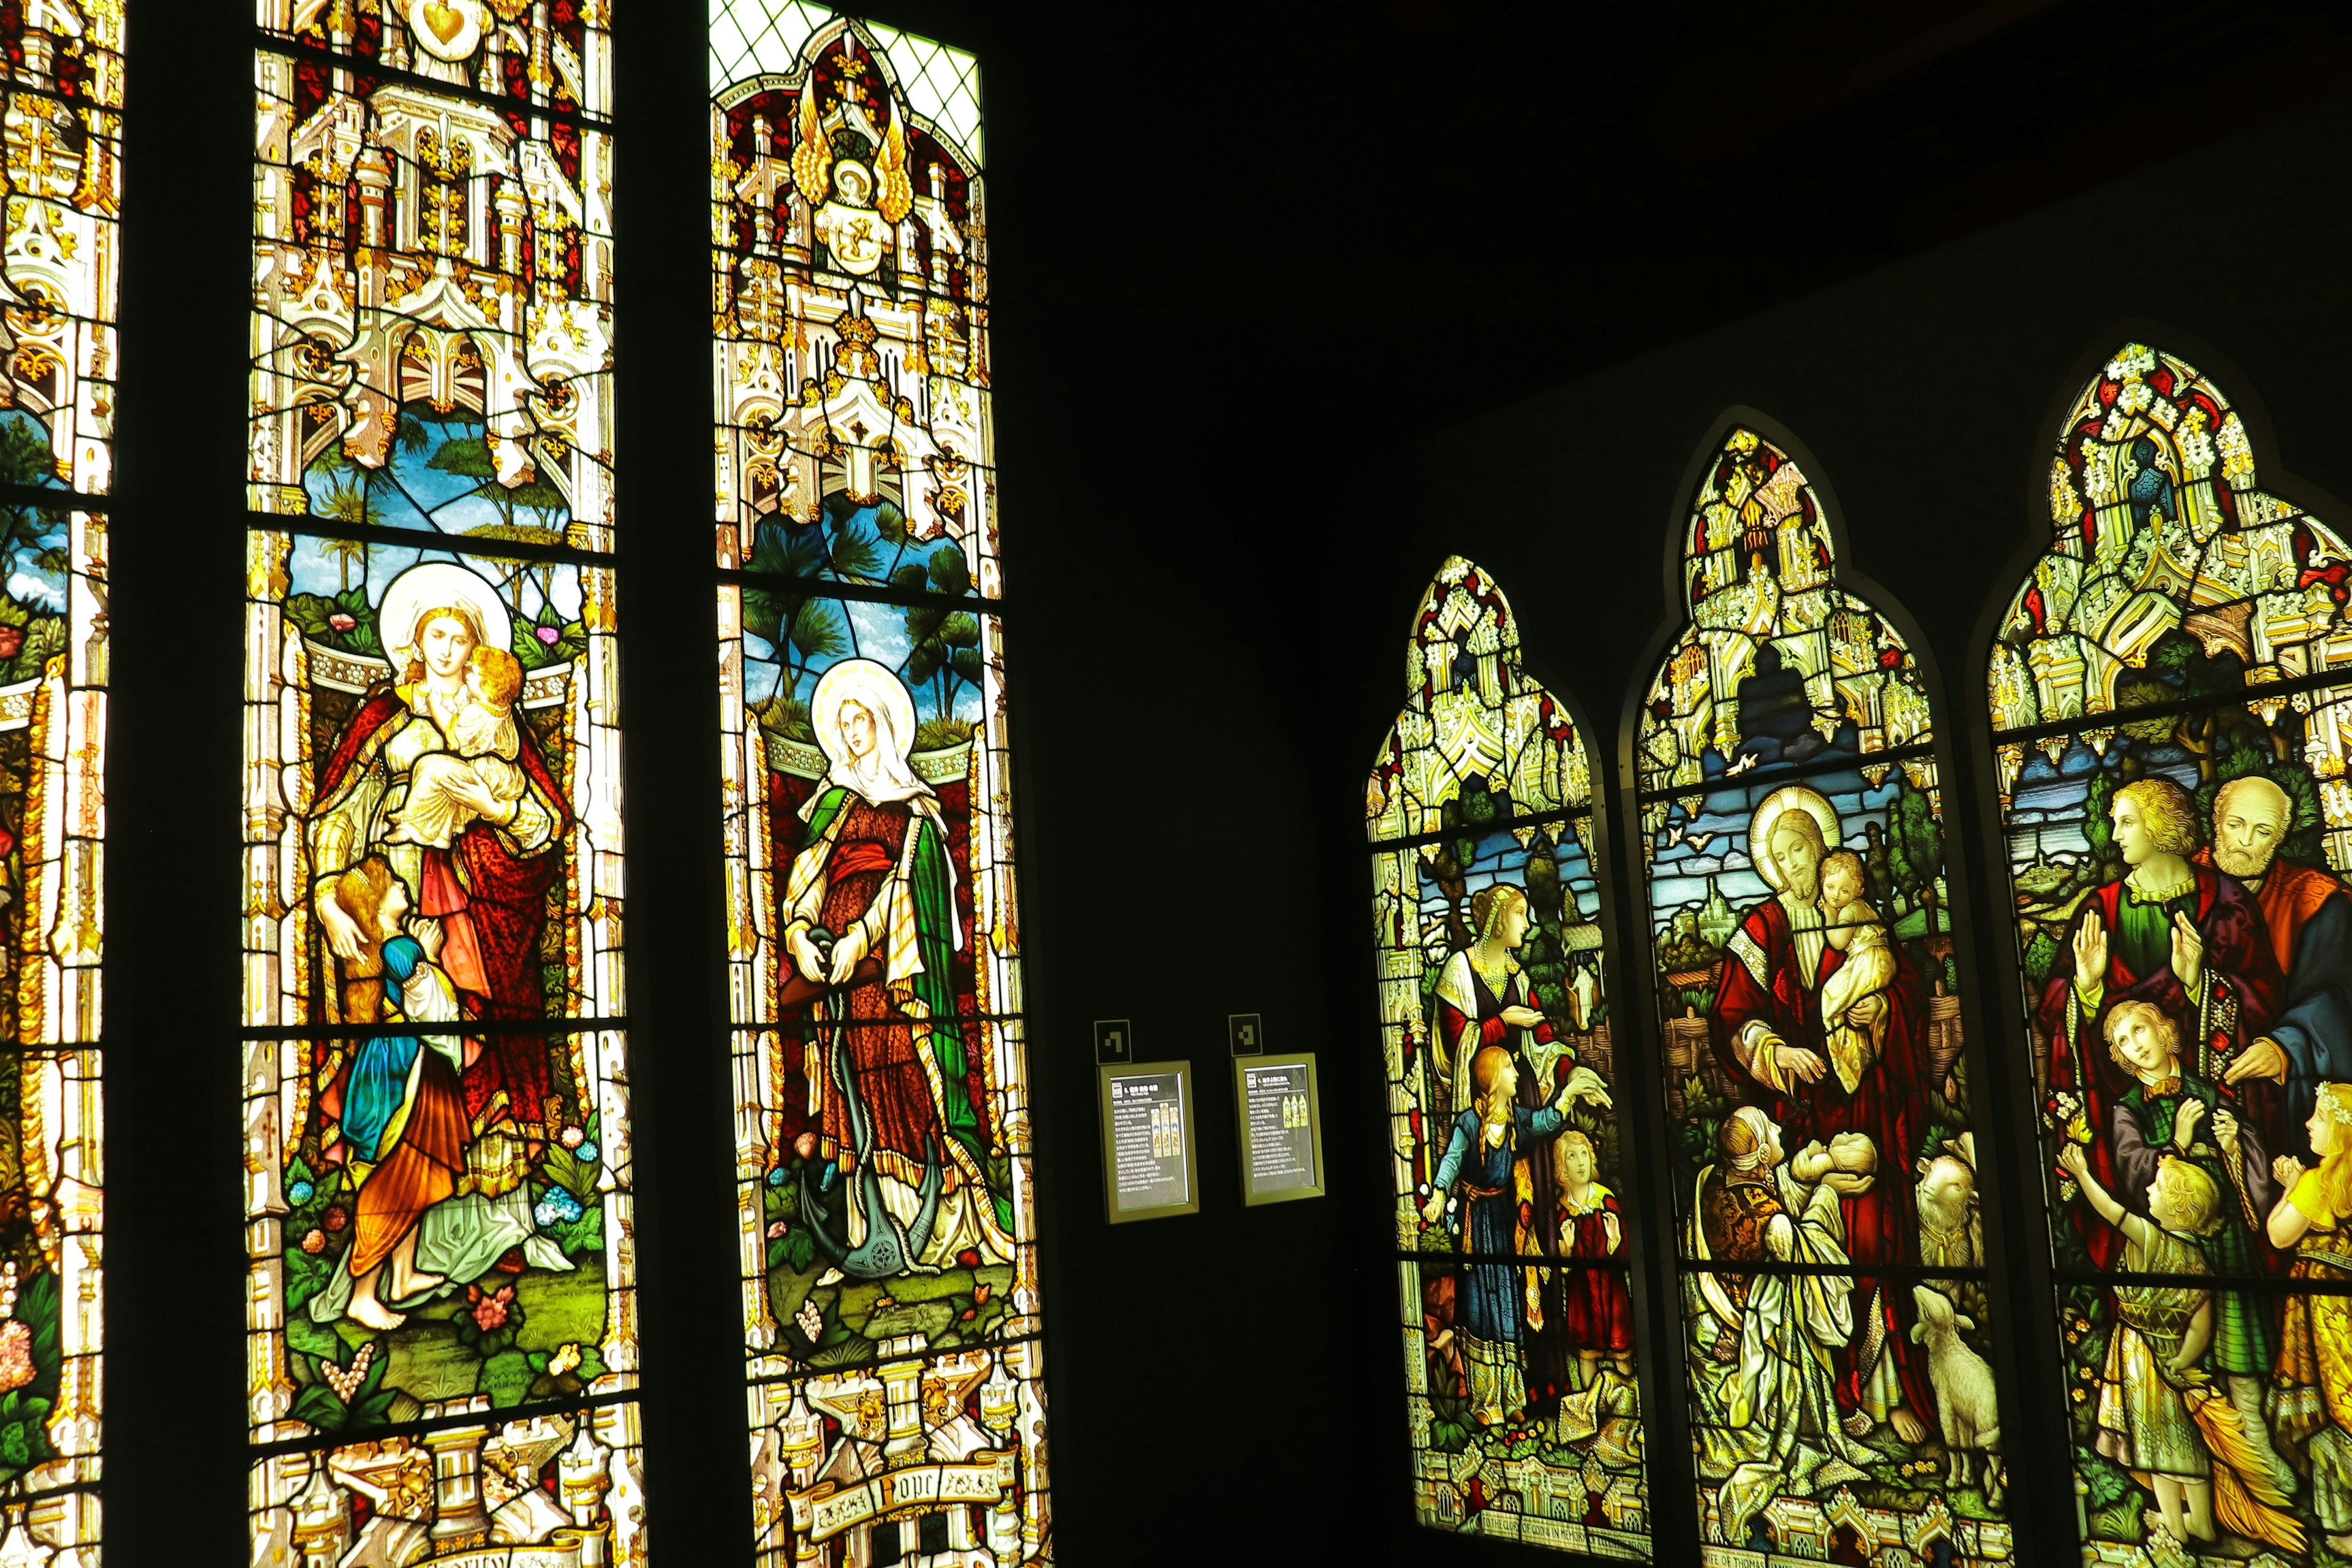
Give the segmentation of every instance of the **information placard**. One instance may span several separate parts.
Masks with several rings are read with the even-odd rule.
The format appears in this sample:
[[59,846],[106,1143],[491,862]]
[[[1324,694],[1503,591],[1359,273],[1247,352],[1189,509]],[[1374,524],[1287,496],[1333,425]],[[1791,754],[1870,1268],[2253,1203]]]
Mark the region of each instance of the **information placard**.
[[1198,1212],[1199,1203],[1194,1170],[1192,1094],[1189,1062],[1103,1064],[1098,1070],[1108,1220],[1112,1224]]
[[1244,1205],[1252,1205],[1319,1196],[1325,1194],[1315,1057],[1311,1052],[1236,1058],[1233,1064]]

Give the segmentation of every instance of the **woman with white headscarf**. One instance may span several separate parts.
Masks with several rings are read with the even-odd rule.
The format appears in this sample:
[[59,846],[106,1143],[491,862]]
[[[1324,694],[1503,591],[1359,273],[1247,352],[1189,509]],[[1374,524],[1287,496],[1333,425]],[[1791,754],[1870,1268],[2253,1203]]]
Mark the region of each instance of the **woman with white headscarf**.
[[[855,658],[832,666],[818,683],[811,706],[812,724],[830,770],[802,810],[805,837],[784,878],[782,943],[797,974],[785,990],[803,996],[822,989],[816,1007],[840,1010],[820,1035],[843,1042],[856,1091],[872,1123],[871,1166],[892,1214],[910,1223],[920,1211],[925,1171],[933,1160],[942,1167],[939,1210],[919,1262],[936,1265],[967,1249],[1001,1262],[1012,1258],[1010,1203],[991,1179],[992,1132],[958,1017],[954,954],[963,944],[950,856],[939,800],[908,763],[915,731],[913,703],[901,680],[876,661]],[[858,1159],[849,1112],[828,1068],[813,1065],[809,1076],[822,1096],[821,1151],[846,1170]],[[814,933],[831,933],[829,952]]]
[[[1864,1467],[1878,1456],[1848,1436],[1837,1408],[1835,1355],[1855,1332],[1849,1275],[1692,1270],[1684,1274],[1688,1364],[1699,1418],[1694,1426],[1701,1482],[1719,1482],[1720,1542],[1746,1545],[1749,1521],[1776,1496],[1812,1497],[1868,1477]],[[1761,1110],[1749,1105],[1733,1111],[1717,1130],[1716,1163],[1700,1171],[1685,1231],[1685,1256],[1697,1263],[1779,1262],[1843,1269],[1850,1265],[1840,1195],[1867,1189],[1874,1178],[1875,1151],[1856,1134],[1784,1154],[1780,1129]]]

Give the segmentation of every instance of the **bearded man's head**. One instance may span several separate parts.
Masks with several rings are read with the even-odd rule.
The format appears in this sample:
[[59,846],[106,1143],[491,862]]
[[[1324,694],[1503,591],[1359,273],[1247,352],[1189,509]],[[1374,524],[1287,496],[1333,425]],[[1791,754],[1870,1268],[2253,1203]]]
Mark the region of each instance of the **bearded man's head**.
[[1768,850],[1787,890],[1800,900],[1809,901],[1818,896],[1820,867],[1827,850],[1820,823],[1803,807],[1792,807],[1783,810],[1771,825],[1767,842]]
[[2242,879],[2258,879],[2266,872],[2279,847],[2292,817],[2292,803],[2284,791],[2269,778],[2250,774],[2226,784],[2217,792],[2212,812],[2214,863],[2222,872]]

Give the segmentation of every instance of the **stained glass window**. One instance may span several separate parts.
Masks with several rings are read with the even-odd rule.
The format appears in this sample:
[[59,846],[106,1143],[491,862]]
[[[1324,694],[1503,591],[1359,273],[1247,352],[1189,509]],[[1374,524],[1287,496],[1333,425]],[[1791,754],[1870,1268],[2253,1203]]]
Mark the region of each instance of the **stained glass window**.
[[405,1562],[486,1542],[565,1564],[644,1558],[623,926],[615,575],[611,564],[609,8],[593,0],[403,0],[362,5],[260,0],[257,84],[249,504],[247,537],[243,1081],[252,1533],[256,1558]]
[[1600,1555],[1646,1560],[1651,1555],[1629,1264],[1631,1157],[1616,1110],[1612,1019],[1602,984],[1601,905],[1590,755],[1570,712],[1522,669],[1518,622],[1499,587],[1471,562],[1453,557],[1443,565],[1415,614],[1405,668],[1407,699],[1367,781],[1377,967],[1395,1178],[1395,1224],[1417,1517],[1430,1526]]
[[987,345],[982,142],[974,60],[961,51],[790,0],[736,0],[715,7],[711,31],[718,606],[742,1281],[757,1552],[761,1563],[1029,1562],[1050,1545],[1035,1228],[1004,700]]
[[2352,1383],[2352,1261],[2342,1240],[2352,1209],[2352,841],[2345,760],[2352,740],[2352,553],[2337,527],[2262,487],[2246,426],[2221,385],[2169,352],[2126,342],[2074,400],[2049,468],[2051,539],[2007,607],[1987,677],[2040,1116],[2075,1480],[2090,1551],[2116,1562],[2259,1547],[2271,1560],[2310,1564],[2352,1555],[2352,1435],[2343,1393]]
[[1874,1562],[1885,1552],[1975,1562],[2009,1556],[1979,1207],[1980,1173],[1962,1036],[1932,711],[1916,657],[1883,610],[1840,582],[1836,533],[1815,486],[1783,443],[1735,426],[1706,465],[1680,542],[1686,622],[1652,679],[1637,725],[1635,778],[1658,1005],[1688,1402],[1702,1541],[1795,1556]]
[[86,0],[0,10],[0,44],[9,76],[0,125],[5,153],[0,248],[0,1034],[9,1056],[0,1066],[0,1489],[26,1499],[0,1536],[0,1552],[30,1563],[93,1559],[100,1538],[102,1125],[100,1028],[101,894],[108,663],[105,598],[117,353],[123,19],[121,5]]

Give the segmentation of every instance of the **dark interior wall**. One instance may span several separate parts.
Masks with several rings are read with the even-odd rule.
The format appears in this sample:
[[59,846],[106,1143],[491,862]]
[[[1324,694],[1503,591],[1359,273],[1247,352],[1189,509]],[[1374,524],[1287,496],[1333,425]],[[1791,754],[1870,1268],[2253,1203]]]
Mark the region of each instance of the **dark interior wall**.
[[[1085,395],[1052,372],[1084,340],[1008,271],[1002,313],[1006,515],[1034,520],[1012,558],[1020,599],[1046,604],[1017,645],[1030,828],[1027,893],[1051,1226],[1060,1531],[1070,1562],[1160,1561],[1234,1540],[1381,1562],[1547,1560],[1536,1552],[1440,1538],[1408,1527],[1379,1074],[1361,911],[1368,881],[1356,817],[1363,771],[1402,694],[1402,644],[1410,612],[1439,560],[1458,552],[1489,568],[1518,607],[1530,666],[1583,706],[1604,759],[1615,756],[1617,719],[1668,608],[1663,563],[1695,447],[1727,405],[1754,405],[1804,441],[1843,510],[1853,564],[1914,615],[1952,693],[1945,724],[1969,747],[1978,622],[2046,514],[2046,458],[2061,405],[2124,331],[2150,330],[2213,374],[2276,447],[2257,456],[2337,495],[2352,495],[2351,301],[2341,283],[2352,212],[2324,195],[2352,141],[2352,97],[2339,97],[1981,233],[1408,444],[1515,351],[1507,336],[1433,345],[1412,375],[1369,386],[1252,383],[1245,353],[1218,358],[1222,379],[1162,369]],[[1200,1217],[1108,1228],[1091,1142],[1087,1019],[1131,1016],[1143,1054],[1191,1058],[1202,1076],[1204,1211]],[[1222,1015],[1261,1010],[1274,1043],[1323,1052],[1332,1195],[1324,1202],[1244,1212],[1235,1193]],[[1276,396],[1311,404],[1321,443],[1247,438],[1249,405]],[[1167,429],[1197,460],[1133,468],[1132,411],[1187,408]],[[1801,246],[1761,213],[1692,243]]]

